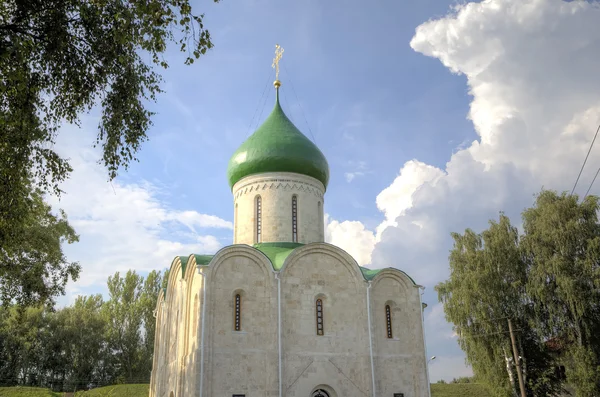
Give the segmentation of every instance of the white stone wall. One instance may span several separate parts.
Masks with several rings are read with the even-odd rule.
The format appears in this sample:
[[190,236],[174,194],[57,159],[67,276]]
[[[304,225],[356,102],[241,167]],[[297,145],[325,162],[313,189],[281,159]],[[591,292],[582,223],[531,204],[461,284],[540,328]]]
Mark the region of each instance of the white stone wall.
[[[424,397],[428,395],[426,372],[426,359],[424,346],[419,289],[401,272],[390,270],[382,270],[372,282],[371,293],[372,318],[373,322],[373,345],[377,395],[393,397],[393,393],[404,393],[404,397]],[[391,305],[392,339],[388,338],[385,305]]]
[[[283,332],[284,362],[283,370],[284,396],[301,397],[309,396],[316,386],[323,384],[333,389],[338,396],[371,396],[371,378],[366,298],[366,284],[355,261],[339,248],[326,244],[317,244],[296,249],[288,258],[281,273],[284,328]],[[323,299],[324,336],[316,335],[316,299]]]
[[234,244],[245,244],[252,245],[257,243],[256,226],[256,197],[260,195],[262,204],[262,231],[261,242],[292,242],[292,196],[297,196],[298,204],[298,243],[324,242],[323,205],[323,199],[325,188],[321,182],[311,177],[293,173],[264,173],[246,177],[237,182],[233,187],[234,203]]
[[[384,270],[372,281],[370,291],[372,357],[370,349],[367,297],[369,283],[365,281],[355,261],[344,251],[329,244],[317,243],[298,248],[287,258],[281,271],[276,273],[264,255],[253,248],[242,245],[234,245],[221,249],[208,266],[197,268],[192,256],[181,283],[180,263],[176,259],[171,272],[166,299],[157,305],[157,338],[150,393],[151,397],[170,397],[171,391],[175,396],[200,397],[200,389],[202,345],[201,322],[202,307],[206,305],[204,345],[203,397],[229,397],[234,394],[244,394],[248,397],[279,397],[278,277],[281,290],[281,316],[282,397],[308,397],[317,387],[329,391],[331,397],[372,397],[371,356],[375,372],[375,396],[388,397],[396,393],[404,393],[405,397],[428,397],[419,291],[405,275],[395,270]],[[242,331],[234,331],[234,297],[237,292],[242,295]],[[322,299],[324,307],[324,336],[316,335],[316,298]],[[393,339],[387,339],[385,311],[386,303],[393,307]],[[207,288],[204,302],[203,279],[205,275]]]
[[[277,320],[276,301],[277,296],[272,265],[261,253],[249,247],[241,246],[231,246],[221,251],[211,262],[211,270],[208,276],[209,284],[207,300],[209,309],[205,357],[206,372],[204,396],[231,396],[235,394],[243,394],[247,397],[277,396],[278,368]],[[241,331],[234,331],[234,297],[238,292],[241,296]]]

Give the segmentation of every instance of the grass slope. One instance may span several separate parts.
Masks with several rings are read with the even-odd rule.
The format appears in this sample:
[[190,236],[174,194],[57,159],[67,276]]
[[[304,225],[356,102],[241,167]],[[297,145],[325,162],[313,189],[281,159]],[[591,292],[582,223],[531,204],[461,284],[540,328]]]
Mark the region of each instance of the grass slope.
[[[149,384],[127,384],[102,387],[85,392],[77,392],[76,397],[147,397],[149,393]],[[431,384],[432,397],[489,397],[491,396],[483,384]],[[47,389],[23,387],[11,387],[9,388],[0,388],[0,397],[61,397],[63,393],[56,393],[52,392]]]
[[473,383],[469,384],[465,383],[461,384],[431,384],[431,396],[434,397],[491,397],[491,395],[483,384],[479,384]]
[[0,387],[0,397],[61,397],[62,394],[53,392],[48,389],[31,387]]
[[109,386],[93,389],[86,392],[81,392],[76,394],[77,397],[147,397],[149,394],[149,384],[125,384],[123,385],[119,385]]

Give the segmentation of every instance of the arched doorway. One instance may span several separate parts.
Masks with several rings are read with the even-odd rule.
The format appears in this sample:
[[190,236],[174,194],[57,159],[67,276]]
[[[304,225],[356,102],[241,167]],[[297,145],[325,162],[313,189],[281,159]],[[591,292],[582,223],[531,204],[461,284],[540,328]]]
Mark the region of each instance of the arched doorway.
[[337,393],[334,390],[334,389],[327,385],[323,384],[316,386],[310,394],[309,396],[312,397],[337,397]]

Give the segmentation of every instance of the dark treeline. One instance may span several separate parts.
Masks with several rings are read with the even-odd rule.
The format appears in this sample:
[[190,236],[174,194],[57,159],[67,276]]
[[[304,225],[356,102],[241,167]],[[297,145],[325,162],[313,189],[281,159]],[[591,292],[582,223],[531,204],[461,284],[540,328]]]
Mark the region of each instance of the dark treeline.
[[154,270],[145,278],[130,270],[124,277],[118,273],[108,279],[108,300],[104,301],[101,295],[79,296],[73,305],[59,309],[42,306],[0,306],[0,386],[33,386],[50,388],[56,391],[71,391],[118,383],[148,383],[151,374],[155,323],[153,315],[158,294],[163,283],[163,275]]

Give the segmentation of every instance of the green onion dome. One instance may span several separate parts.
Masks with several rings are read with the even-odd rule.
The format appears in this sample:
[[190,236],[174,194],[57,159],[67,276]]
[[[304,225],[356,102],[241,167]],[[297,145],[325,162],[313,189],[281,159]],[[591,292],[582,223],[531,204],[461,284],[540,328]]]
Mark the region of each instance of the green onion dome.
[[279,103],[278,86],[277,87],[277,97],[274,109],[264,122],[236,151],[230,159],[227,171],[228,180],[231,187],[244,177],[251,175],[270,172],[287,172],[296,173],[312,177],[320,181],[326,188],[329,180],[329,168],[326,158],[316,145],[307,138],[288,118],[283,111]]

